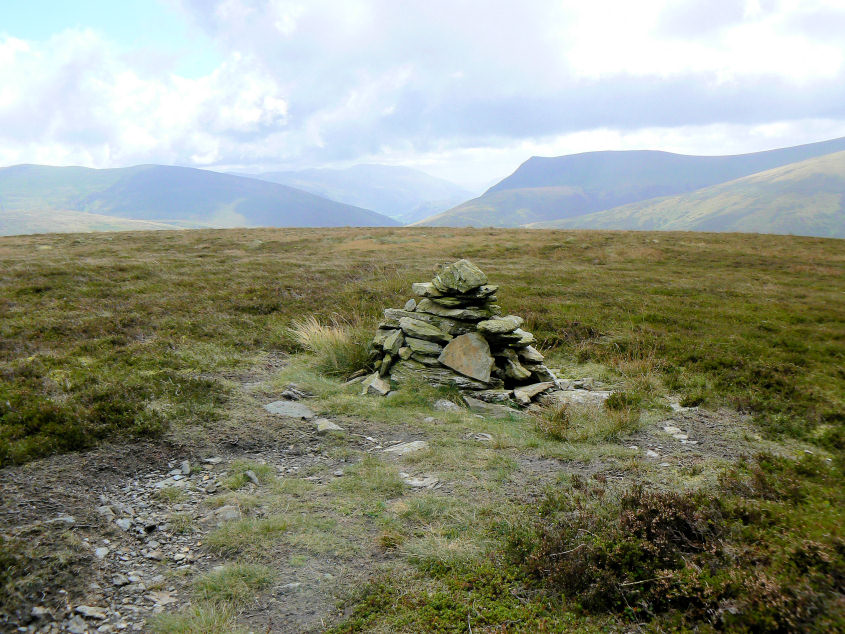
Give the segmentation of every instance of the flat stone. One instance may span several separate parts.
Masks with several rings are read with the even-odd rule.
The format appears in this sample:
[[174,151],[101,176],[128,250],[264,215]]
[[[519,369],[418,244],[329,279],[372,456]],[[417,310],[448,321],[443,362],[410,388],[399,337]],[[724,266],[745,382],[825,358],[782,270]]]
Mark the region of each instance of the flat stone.
[[101,620],[107,619],[107,615],[104,609],[94,606],[80,605],[75,608],[75,612],[86,618],[91,618]]
[[464,396],[463,399],[471,411],[480,414],[498,418],[509,417],[519,412],[506,406],[485,402],[469,396]]
[[438,411],[457,412],[461,410],[460,406],[453,402],[446,399],[439,399],[434,403],[433,408]]
[[414,311],[416,307],[416,300],[412,298],[406,302],[404,306],[404,310],[409,311]]
[[506,376],[514,380],[523,381],[531,377],[531,372],[525,368],[520,364],[516,354],[513,350],[509,349],[504,350],[502,355],[505,359],[504,370]]
[[502,317],[498,317],[488,320],[481,321],[477,324],[477,328],[481,333],[500,334],[498,335],[514,332],[522,325],[524,320],[521,317],[513,315],[509,315]]
[[391,373],[391,378],[401,385],[421,381],[425,382],[433,386],[455,387],[461,390],[470,390],[475,391],[503,387],[503,382],[499,379],[491,378],[489,383],[481,382],[459,374],[448,368],[439,365],[435,367],[428,367],[413,359],[402,361],[395,364]]
[[541,403],[545,405],[566,404],[584,404],[601,406],[611,393],[610,391],[595,391],[575,389],[573,390],[564,390],[548,392],[540,398]]
[[67,631],[71,634],[85,634],[89,631],[86,623],[80,615],[75,615],[66,623]]
[[437,316],[461,320],[474,321],[478,321],[491,318],[495,313],[489,307],[481,308],[450,308],[437,304],[429,299],[424,299],[418,303],[416,313],[429,313]]
[[480,400],[490,403],[505,403],[513,398],[513,390],[497,389],[492,389],[490,390],[484,390],[477,392],[474,396]]
[[406,477],[402,479],[404,483],[412,488],[426,488],[431,489],[436,487],[439,483],[439,479],[433,476],[426,476],[424,477]]
[[33,607],[30,613],[31,617],[37,620],[52,620],[53,616],[50,610],[43,606],[33,606]]
[[129,530],[132,525],[132,521],[126,518],[122,518],[115,521],[115,524],[119,527],[124,530]]
[[443,266],[432,281],[435,288],[442,292],[456,291],[460,293],[466,293],[483,285],[487,284],[487,276],[476,266],[466,259],[461,259],[454,263]]
[[385,322],[380,323],[380,328],[396,329],[400,327],[399,320],[404,317],[421,320],[431,324],[437,327],[444,332],[453,335],[457,335],[475,331],[475,323],[452,319],[427,313],[406,311],[399,309],[385,309]]
[[427,441],[418,440],[416,441],[404,442],[387,448],[382,450],[383,452],[401,456],[428,448],[429,445]]
[[437,289],[432,282],[425,282],[421,283],[412,283],[412,292],[417,295],[423,297],[438,297],[442,296],[442,292]]
[[393,335],[393,333],[397,332],[398,324],[397,324],[396,328],[378,328],[372,342],[375,348],[382,349],[387,338]]
[[427,366],[434,367],[438,367],[441,365],[438,359],[438,357],[420,353],[412,353],[411,359],[420,363]]
[[313,418],[315,414],[310,408],[299,402],[291,401],[275,401],[264,406],[265,410],[273,414],[294,418],[307,419]]
[[214,465],[218,464],[222,462],[222,458],[218,456],[214,456],[207,458],[203,459],[203,462],[206,464]]
[[407,337],[405,340],[406,345],[413,351],[411,352],[438,356],[443,350],[443,346],[435,342],[422,339],[418,339],[413,337]]
[[485,383],[490,382],[490,374],[494,364],[494,360],[490,352],[490,346],[484,337],[477,333],[467,333],[452,340],[443,350],[438,359],[440,363],[464,375]]
[[106,557],[110,551],[109,552],[109,548],[105,547],[99,547],[95,549],[94,554],[98,559],[102,559]]
[[332,432],[344,432],[343,428],[342,428],[330,420],[323,418],[315,420],[316,430],[318,434],[326,434]]
[[529,345],[517,350],[518,356],[524,361],[532,363],[542,363],[544,360],[544,356],[531,346]]
[[401,330],[394,330],[384,341],[383,348],[385,352],[394,355],[398,355],[399,348],[404,344],[404,336]]
[[514,397],[516,401],[525,406],[529,405],[536,396],[556,386],[553,382],[542,382],[520,387],[514,389]]
[[381,396],[386,396],[390,391],[390,384],[382,378],[376,373],[369,377],[364,381],[363,386],[362,395],[369,394],[373,394]]
[[410,347],[404,346],[399,349],[398,355],[400,359],[406,360],[411,357],[412,351]]
[[424,321],[414,318],[403,317],[399,321],[401,329],[408,335],[414,338],[437,342],[442,342],[446,343],[452,340],[452,336],[433,325]]
[[260,483],[257,476],[253,470],[247,470],[244,474],[247,479],[257,486],[261,485],[260,484]]
[[220,525],[224,522],[240,519],[241,515],[239,508],[233,505],[226,505],[210,511],[201,521],[208,523],[212,523]]

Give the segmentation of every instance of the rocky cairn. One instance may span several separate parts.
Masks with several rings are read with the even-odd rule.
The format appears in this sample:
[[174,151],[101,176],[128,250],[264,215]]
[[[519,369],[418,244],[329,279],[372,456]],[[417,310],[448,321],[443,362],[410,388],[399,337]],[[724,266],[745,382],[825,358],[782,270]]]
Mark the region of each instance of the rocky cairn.
[[436,386],[455,386],[472,398],[490,403],[515,402],[523,406],[539,395],[558,386],[557,379],[545,365],[543,355],[533,347],[535,336],[521,328],[524,319],[515,315],[502,316],[496,293],[499,287],[488,284],[488,278],[479,268],[466,259],[442,266],[432,281],[412,284],[412,291],[419,299],[409,299],[402,309],[387,308],[373,340],[376,372],[364,380],[364,392],[386,395],[391,390],[391,382],[399,386],[414,380],[421,380]]

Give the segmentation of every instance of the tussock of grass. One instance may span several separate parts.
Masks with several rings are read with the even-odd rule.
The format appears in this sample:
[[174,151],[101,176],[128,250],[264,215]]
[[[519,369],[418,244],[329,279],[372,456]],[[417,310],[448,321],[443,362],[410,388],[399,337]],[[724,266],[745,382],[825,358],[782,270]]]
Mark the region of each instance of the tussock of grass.
[[371,336],[359,319],[351,320],[334,314],[328,324],[323,324],[313,315],[295,319],[291,323],[290,331],[296,343],[313,355],[314,366],[322,373],[331,376],[347,376],[358,370],[366,367],[369,362],[368,340]]
[[290,527],[290,520],[283,516],[272,516],[267,518],[248,518],[227,522],[207,536],[206,543],[211,550],[222,555],[234,555],[239,554],[251,556],[259,556],[265,554],[267,546],[277,543]]
[[273,570],[266,566],[249,563],[226,564],[220,568],[204,574],[194,581],[194,596],[197,600],[214,604],[222,603],[240,607],[245,605],[254,599],[257,592],[268,587],[273,583],[275,576]]
[[206,604],[194,606],[181,612],[173,614],[162,614],[155,616],[151,619],[151,625],[155,634],[245,634],[247,630],[236,626],[237,611],[230,606],[224,605]]

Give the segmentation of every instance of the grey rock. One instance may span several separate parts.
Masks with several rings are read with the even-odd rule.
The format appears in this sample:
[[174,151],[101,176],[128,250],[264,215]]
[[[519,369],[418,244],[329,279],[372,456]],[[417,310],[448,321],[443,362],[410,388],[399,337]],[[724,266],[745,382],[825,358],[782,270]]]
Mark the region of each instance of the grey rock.
[[101,559],[105,558],[110,552],[109,548],[105,547],[99,547],[95,549],[94,554],[96,558]]
[[404,306],[404,310],[409,311],[414,311],[416,307],[416,300],[412,298],[406,302]]
[[115,524],[122,529],[127,531],[131,529],[132,523],[131,519],[126,518],[122,518],[115,521]]
[[399,320],[400,326],[405,333],[411,337],[430,341],[447,343],[452,340],[452,336],[433,325],[424,321],[414,318],[403,317]]
[[[398,355],[400,359],[406,360],[410,358],[412,354],[412,349],[406,346],[399,349]],[[407,343],[407,338],[406,341]]]
[[402,479],[404,483],[412,488],[424,488],[431,489],[436,488],[439,483],[439,479],[433,476],[425,476],[423,477],[406,477]]
[[214,465],[218,464],[222,462],[222,458],[218,456],[214,456],[207,458],[203,459],[203,462],[207,464]]
[[383,396],[387,395],[390,391],[390,384],[375,373],[376,374],[371,375],[364,381],[363,386],[362,395],[369,394],[373,394]]
[[[396,332],[396,328],[378,328],[373,340],[373,346],[380,349],[383,348],[384,344],[388,337],[392,336]],[[397,326],[398,329],[398,323]]]
[[388,375],[391,367],[395,358],[393,354],[387,353],[382,359],[380,364],[378,366],[378,373],[379,377],[384,377]]
[[438,359],[440,363],[468,377],[486,383],[490,382],[490,374],[494,364],[494,360],[490,352],[490,346],[484,337],[477,333],[468,333],[459,336],[452,340],[443,350]]
[[118,573],[112,576],[111,581],[114,586],[120,587],[128,585],[131,582],[127,576]]
[[424,354],[416,353],[412,353],[411,359],[420,363],[427,366],[435,367],[439,367],[440,363],[437,357],[431,356]]
[[404,336],[401,330],[394,330],[384,341],[383,348],[386,354],[397,355],[404,342]]
[[338,469],[334,471],[333,474],[336,477],[341,477],[344,475],[344,471],[342,469]]
[[107,618],[107,615],[104,609],[94,606],[80,605],[75,608],[75,612],[86,618],[90,618],[94,619],[103,620]]
[[525,381],[531,377],[531,372],[525,368],[520,364],[516,354],[513,350],[508,349],[504,351],[505,365],[504,370],[507,377],[519,381]]
[[406,337],[405,342],[412,352],[437,356],[442,352],[443,346],[435,342],[411,337]]
[[426,313],[416,312],[411,312],[398,309],[386,309],[384,312],[386,320],[381,326],[388,326],[395,329],[400,327],[400,319],[404,317],[420,320],[435,326],[444,332],[453,335],[457,335],[475,331],[475,327],[474,322],[469,322],[451,319]]
[[104,505],[97,507],[97,513],[102,516],[103,516],[107,519],[111,519],[111,518],[115,517],[115,513],[111,507],[107,505]]
[[477,328],[480,332],[500,335],[511,333],[518,329],[523,323],[523,318],[513,315],[504,316],[482,321],[477,324]]
[[182,475],[190,475],[191,471],[191,466],[189,460],[185,460],[181,462],[180,466],[180,470]]
[[515,410],[505,406],[486,402],[467,396],[463,396],[464,400],[471,411],[480,414],[497,418],[508,417],[519,413]]
[[289,401],[276,401],[263,406],[267,411],[273,414],[294,418],[306,419],[310,419],[315,416],[314,412],[308,407],[301,403]]
[[517,354],[523,361],[533,363],[542,363],[544,360],[544,356],[532,346],[529,345],[517,350]]
[[484,390],[477,392],[474,396],[480,400],[490,403],[505,403],[513,398],[513,390],[497,389],[495,390]]
[[331,432],[342,432],[345,430],[333,422],[329,420],[324,418],[320,418],[315,421],[316,426],[316,430],[318,434],[327,434]]
[[383,449],[383,453],[387,453],[401,456],[428,448],[429,444],[425,441],[418,440],[407,442],[399,443],[390,447]]
[[416,314],[423,313],[429,313],[437,316],[459,320],[474,321],[478,321],[488,319],[494,315],[493,310],[488,307],[482,308],[449,308],[438,304],[429,299],[424,299],[418,303]]
[[33,606],[33,607],[30,613],[31,617],[37,620],[49,621],[53,619],[53,615],[49,609],[43,606]]
[[612,392],[608,391],[599,391],[579,390],[575,390],[564,390],[548,392],[539,398],[542,405],[572,404],[602,406]]
[[88,631],[88,627],[85,621],[79,615],[75,615],[67,621],[66,626],[67,631],[71,634],[86,634]]
[[419,296],[428,298],[433,297],[440,297],[443,293],[436,288],[432,282],[425,282],[421,283],[412,283],[412,292]]
[[434,403],[433,408],[438,411],[457,412],[461,410],[460,406],[453,402],[446,399],[439,399]]
[[428,367],[412,359],[407,361],[401,361],[395,364],[390,377],[400,385],[417,381],[424,381],[433,386],[454,387],[463,390],[482,390],[499,387],[503,384],[501,380],[491,378],[490,383],[485,383],[460,375],[448,368],[442,367]]
[[525,406],[529,405],[536,396],[556,386],[553,382],[542,382],[520,387],[514,389],[514,397],[517,402]]
[[247,470],[244,474],[247,479],[257,486],[261,485],[257,476],[253,470]]
[[220,525],[224,522],[238,519],[242,516],[239,508],[233,505],[225,505],[209,512],[201,521],[207,523],[212,523]]
[[443,266],[432,281],[435,288],[444,293],[457,291],[459,293],[466,293],[483,285],[487,284],[487,276],[476,266],[466,259],[461,259],[462,260]]

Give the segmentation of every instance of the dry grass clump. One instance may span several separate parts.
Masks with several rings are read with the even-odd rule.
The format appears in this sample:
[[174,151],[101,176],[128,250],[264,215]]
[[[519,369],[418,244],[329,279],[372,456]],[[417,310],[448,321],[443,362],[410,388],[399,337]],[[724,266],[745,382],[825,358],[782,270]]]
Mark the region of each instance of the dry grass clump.
[[363,326],[359,318],[346,319],[336,314],[332,315],[328,324],[322,323],[313,314],[292,320],[289,331],[297,344],[313,355],[316,368],[324,374],[334,376],[346,376],[366,366],[369,362],[366,330]]

